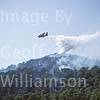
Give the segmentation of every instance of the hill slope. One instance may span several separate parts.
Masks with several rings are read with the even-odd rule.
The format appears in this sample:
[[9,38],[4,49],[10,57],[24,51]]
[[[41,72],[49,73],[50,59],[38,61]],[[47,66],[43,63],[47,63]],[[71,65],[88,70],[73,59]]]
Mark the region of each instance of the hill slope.
[[54,70],[54,69],[58,68],[60,69],[62,68],[79,69],[82,67],[87,67],[100,66],[100,62],[99,60],[91,59],[84,57],[79,56],[70,54],[60,54],[54,53],[56,54],[51,54],[41,58],[37,59],[32,59],[26,62],[20,63],[17,65],[11,65],[6,68],[7,69],[0,70],[3,72],[11,71],[12,70],[16,70],[20,68],[21,69],[27,68],[31,68],[35,70],[41,70],[43,68],[48,68],[48,70],[51,74]]

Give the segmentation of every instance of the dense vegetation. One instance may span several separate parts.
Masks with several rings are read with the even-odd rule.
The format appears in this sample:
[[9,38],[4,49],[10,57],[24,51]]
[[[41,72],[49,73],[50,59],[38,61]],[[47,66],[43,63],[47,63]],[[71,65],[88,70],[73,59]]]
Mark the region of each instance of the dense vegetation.
[[26,73],[30,74],[29,73],[33,74],[34,77],[38,77],[37,76],[42,78],[46,77],[46,78],[50,77],[54,77],[58,78],[62,77],[66,78],[66,82],[69,77],[75,77],[77,79],[78,77],[83,78],[83,77],[86,78],[87,82],[87,86],[86,87],[80,86],[82,87],[66,87],[57,91],[55,91],[54,87],[49,88],[47,87],[40,87],[38,88],[34,87],[28,88],[24,87],[16,88],[13,84],[13,87],[9,88],[10,87],[6,87],[4,88],[0,86],[0,100],[100,100],[100,68],[98,67],[94,67],[90,69],[91,68],[88,68],[84,67],[79,70],[74,69],[74,70],[66,68],[61,70],[57,69],[53,70],[55,71],[54,74],[47,73],[48,71],[48,69],[44,68],[39,72],[37,74],[34,70],[25,68],[23,69],[19,69],[15,71],[11,71],[4,73],[0,73],[0,75],[2,75],[4,76],[9,74],[10,75],[17,73],[21,73],[20,72],[25,74]]

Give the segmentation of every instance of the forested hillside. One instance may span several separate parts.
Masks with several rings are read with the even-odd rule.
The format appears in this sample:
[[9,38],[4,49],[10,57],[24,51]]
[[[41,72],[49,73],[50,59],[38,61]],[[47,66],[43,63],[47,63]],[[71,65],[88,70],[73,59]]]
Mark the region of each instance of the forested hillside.
[[[66,86],[66,87],[62,89],[58,89],[52,86],[51,88],[45,87],[37,87],[39,88],[33,87],[29,88],[23,87],[17,88],[13,85],[11,88],[6,86],[5,88],[1,87],[0,88],[0,100],[100,100],[100,67],[96,67],[98,66],[91,68],[91,69],[87,67],[86,68],[84,67],[79,70],[74,70],[66,68],[61,70],[55,70],[55,74],[53,74],[47,73],[47,69],[44,68],[41,72],[35,73],[34,70],[26,68],[17,70],[15,71],[11,71],[4,73],[5,72],[0,73],[1,76],[5,77],[5,75],[9,75],[10,76],[14,74],[19,74],[17,73],[22,72],[24,74],[33,74],[33,75],[35,78],[37,74],[38,77],[44,78],[53,77],[65,77],[67,82],[68,78],[72,77],[76,78],[76,79],[80,77],[81,78],[86,78],[87,84],[87,86],[86,87],[80,86],[81,87],[74,86],[76,87],[70,87]],[[0,86],[2,86],[1,84]],[[53,89],[54,88],[56,89]]]

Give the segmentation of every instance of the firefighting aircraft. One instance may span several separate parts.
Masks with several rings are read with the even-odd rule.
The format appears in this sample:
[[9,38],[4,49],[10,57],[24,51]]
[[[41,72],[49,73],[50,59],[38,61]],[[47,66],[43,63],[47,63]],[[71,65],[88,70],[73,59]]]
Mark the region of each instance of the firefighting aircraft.
[[48,36],[48,32],[45,33],[45,32],[41,34],[37,37],[39,38],[43,38],[47,36]]

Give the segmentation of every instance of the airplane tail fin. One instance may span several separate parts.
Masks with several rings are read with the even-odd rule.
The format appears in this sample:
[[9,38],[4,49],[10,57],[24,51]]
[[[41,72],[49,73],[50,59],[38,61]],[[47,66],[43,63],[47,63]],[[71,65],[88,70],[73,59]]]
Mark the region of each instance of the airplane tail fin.
[[46,36],[48,36],[48,32],[46,32]]

